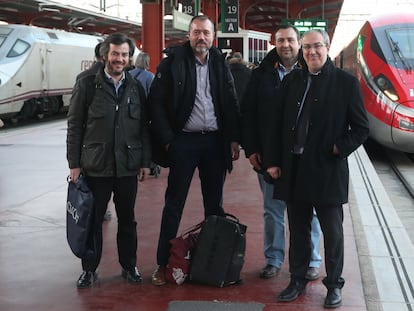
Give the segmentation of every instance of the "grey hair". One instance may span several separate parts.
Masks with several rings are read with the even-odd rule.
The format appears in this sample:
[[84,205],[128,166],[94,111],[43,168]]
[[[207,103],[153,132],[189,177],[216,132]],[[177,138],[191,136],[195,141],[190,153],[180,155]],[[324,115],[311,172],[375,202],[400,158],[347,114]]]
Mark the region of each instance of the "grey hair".
[[313,29],[306,31],[302,36],[302,38],[308,34],[311,33],[319,33],[323,38],[324,44],[327,46],[331,45],[330,44],[330,39],[328,34],[325,30],[321,29]]
[[135,64],[135,67],[143,69],[148,69],[149,67],[150,57],[148,53],[142,52],[138,54]]

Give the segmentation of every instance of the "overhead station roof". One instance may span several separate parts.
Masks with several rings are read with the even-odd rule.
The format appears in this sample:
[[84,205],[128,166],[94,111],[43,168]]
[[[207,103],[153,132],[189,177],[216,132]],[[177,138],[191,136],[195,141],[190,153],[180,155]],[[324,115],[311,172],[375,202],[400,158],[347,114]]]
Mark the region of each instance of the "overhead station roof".
[[332,40],[334,32],[344,0],[240,0],[241,13],[246,8],[243,28],[247,29],[273,33],[277,26],[281,24],[282,20],[287,19],[324,19],[328,21],[328,32]]
[[[137,41],[141,41],[141,25],[135,22],[108,16],[79,8],[48,1],[38,0],[0,0],[0,20],[15,24],[25,24],[48,28],[56,28],[76,32],[98,34],[107,34],[115,32],[124,32]],[[244,29],[260,31],[273,34],[277,26],[285,19],[326,19],[328,23],[328,31],[332,39],[341,8],[344,0],[239,0],[240,26]],[[186,40],[183,32],[175,30],[167,23],[165,29],[165,36],[167,41]]]
[[116,32],[122,32],[127,34],[136,40],[140,40],[141,36],[141,25],[135,22],[111,17],[83,9],[47,1],[25,0],[0,0],[0,20],[13,24],[23,24],[49,28],[61,29],[74,32],[93,34],[108,34]]

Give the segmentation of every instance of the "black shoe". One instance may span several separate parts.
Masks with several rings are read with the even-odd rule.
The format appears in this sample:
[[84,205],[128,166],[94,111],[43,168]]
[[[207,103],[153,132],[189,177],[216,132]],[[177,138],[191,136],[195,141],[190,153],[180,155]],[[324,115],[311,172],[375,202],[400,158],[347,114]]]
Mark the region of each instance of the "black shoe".
[[328,292],[324,303],[324,307],[327,308],[335,308],[341,306],[342,303],[341,290],[340,288],[330,288],[332,289],[328,289]]
[[295,281],[291,280],[287,288],[280,293],[278,299],[280,301],[285,302],[289,302],[294,300],[298,298],[298,297],[306,292],[306,282]]
[[97,273],[94,271],[83,271],[79,278],[77,282],[77,288],[87,288],[91,287],[93,283],[97,280]]
[[318,279],[320,275],[319,274],[318,268],[314,267],[309,267],[306,274],[305,278],[312,281]]
[[136,267],[133,267],[135,268],[131,271],[128,271],[124,269],[122,269],[122,277],[126,279],[129,283],[131,283],[138,284],[143,282],[142,277],[140,273]]
[[271,278],[275,276],[279,273],[280,269],[278,267],[268,264],[261,270],[259,277],[260,275],[260,278],[264,278],[266,279]]

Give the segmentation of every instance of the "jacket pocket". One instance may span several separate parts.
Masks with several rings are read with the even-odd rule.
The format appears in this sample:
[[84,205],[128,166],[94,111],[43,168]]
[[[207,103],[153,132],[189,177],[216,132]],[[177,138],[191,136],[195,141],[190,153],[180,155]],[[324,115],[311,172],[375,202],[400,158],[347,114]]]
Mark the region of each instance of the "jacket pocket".
[[105,167],[105,155],[106,143],[93,143],[82,146],[81,163],[81,167],[84,169],[94,171],[102,171]]
[[139,169],[141,165],[142,149],[142,145],[140,144],[131,144],[127,145],[127,168],[130,170],[135,170]]
[[135,119],[139,119],[140,117],[140,115],[141,105],[136,103],[131,103],[127,106],[129,106],[129,114],[130,118]]

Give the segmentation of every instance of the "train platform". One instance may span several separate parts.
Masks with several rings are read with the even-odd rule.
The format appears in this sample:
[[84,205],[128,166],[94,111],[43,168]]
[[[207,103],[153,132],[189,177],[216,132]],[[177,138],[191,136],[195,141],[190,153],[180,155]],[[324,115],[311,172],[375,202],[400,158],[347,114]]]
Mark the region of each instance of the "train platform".
[[[99,267],[99,279],[91,289],[76,289],[76,281],[81,272],[80,260],[71,253],[66,240],[66,215],[65,204],[67,188],[66,178],[68,171],[65,155],[66,121],[56,121],[39,126],[14,130],[1,129],[0,135],[0,311],[40,310],[59,311],[76,310],[201,311],[244,310],[255,311],[322,310],[326,291],[321,281],[324,274],[324,266],[320,268],[321,278],[308,284],[306,293],[293,302],[287,303],[277,302],[277,296],[289,283],[288,263],[287,257],[279,275],[271,279],[259,279],[259,271],[265,264],[263,256],[263,212],[261,195],[256,175],[243,155],[235,164],[234,170],[227,178],[225,186],[224,205],[226,211],[237,216],[247,227],[247,247],[244,266],[241,275],[244,283],[221,288],[191,283],[180,285],[169,284],[158,287],[151,285],[151,275],[156,267],[156,250],[168,170],[163,168],[159,177],[151,177],[139,184],[136,206],[136,217],[138,224],[138,267],[144,278],[142,285],[131,285],[122,278],[116,247],[117,220],[113,206],[108,206],[112,213],[112,219],[104,223],[104,240],[102,261]],[[335,310],[355,311],[374,310],[413,310],[414,306],[414,249],[389,200],[363,148],[359,148],[349,159],[351,175],[350,202],[344,207],[345,261],[343,276],[346,281],[343,291],[343,305]],[[185,208],[181,225],[182,230],[201,221],[203,213],[199,181],[195,174]]]

